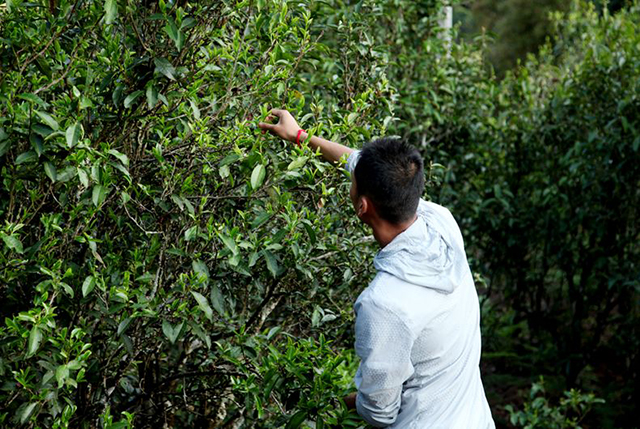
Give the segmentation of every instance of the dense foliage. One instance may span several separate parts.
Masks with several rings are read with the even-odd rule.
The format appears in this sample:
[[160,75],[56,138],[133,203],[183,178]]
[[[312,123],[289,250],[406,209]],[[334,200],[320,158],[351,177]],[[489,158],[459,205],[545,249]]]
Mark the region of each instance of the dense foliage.
[[[442,115],[450,121],[444,128],[451,133],[443,144],[426,151],[449,169],[438,199],[461,217],[469,249],[476,258],[475,269],[487,277],[489,300],[484,302],[484,364],[503,367],[503,375],[535,371],[556,376],[557,385],[591,387],[608,400],[608,408],[600,407],[601,417],[597,427],[620,427],[633,425],[629,412],[638,400],[637,381],[640,271],[637,263],[640,259],[638,209],[640,195],[639,72],[640,61],[638,24],[640,17],[638,7],[613,15],[598,16],[592,7],[585,7],[556,18],[560,37],[555,45],[544,48],[538,57],[506,77],[498,86],[485,86],[486,95],[481,98],[460,93],[459,101],[473,122],[466,123],[449,114]],[[513,386],[513,380],[504,377],[500,382]],[[487,116],[479,116],[477,112],[492,112]],[[615,421],[607,413],[617,414]]]
[[[534,2],[523,0],[476,0],[471,2],[461,2],[455,6],[454,19],[461,24],[461,36],[468,38],[476,37],[481,33],[492,38],[493,42],[489,45],[485,51],[486,58],[495,70],[497,75],[502,76],[520,62],[526,60],[526,56],[530,53],[537,53],[540,47],[545,44],[546,40],[554,34],[553,23],[553,12],[567,12],[571,6],[571,2],[560,0],[539,0]],[[589,0],[601,11],[607,9],[613,13],[631,2],[627,0]]]
[[[355,147],[378,135],[401,134],[422,148],[427,160],[431,198],[451,208],[462,228],[482,299],[484,340],[483,373],[497,423],[546,428],[549,422],[578,422],[589,408],[593,427],[630,426],[637,397],[638,255],[640,58],[639,9],[635,6],[611,16],[576,3],[568,16],[556,17],[558,40],[499,83],[484,64],[484,41],[446,45],[437,37],[437,1],[252,1],[154,2],[67,0],[28,3],[12,0],[0,6],[0,238],[0,310],[5,319],[0,331],[0,425],[14,422],[32,427],[241,427],[360,426],[360,420],[342,406],[340,398],[353,389],[351,378],[358,363],[352,351],[352,303],[371,277],[375,246],[349,210],[346,175],[304,147],[298,149],[259,132],[255,125],[274,105],[289,108],[311,132]],[[556,407],[538,397],[541,385],[533,384],[530,401],[521,390],[540,374],[546,375],[548,395],[565,396]],[[591,395],[568,389],[596,390],[607,402],[603,405]]]

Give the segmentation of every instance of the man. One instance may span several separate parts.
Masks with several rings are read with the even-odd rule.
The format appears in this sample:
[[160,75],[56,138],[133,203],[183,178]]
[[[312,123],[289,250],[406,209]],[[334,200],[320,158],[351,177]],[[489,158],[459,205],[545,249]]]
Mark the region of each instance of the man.
[[[367,144],[360,152],[315,136],[307,142],[313,149],[318,148],[328,161],[337,162],[344,156],[348,156],[346,167],[351,173],[352,184],[350,194],[357,216],[372,228],[374,237],[381,247],[373,262],[378,274],[356,300],[355,348],[361,362],[354,381],[359,391],[355,397],[355,407],[364,420],[376,427],[409,428],[413,429],[434,428],[486,429],[495,427],[484,392],[479,369],[480,350],[479,307],[478,298],[465,254],[462,235],[451,213],[446,208],[420,199],[424,189],[423,161],[416,149],[398,139],[380,139]],[[275,109],[260,128],[292,142],[305,141],[308,137],[288,111]],[[353,396],[345,399],[346,405],[353,405]],[[277,117],[280,121],[276,124],[269,123]]]

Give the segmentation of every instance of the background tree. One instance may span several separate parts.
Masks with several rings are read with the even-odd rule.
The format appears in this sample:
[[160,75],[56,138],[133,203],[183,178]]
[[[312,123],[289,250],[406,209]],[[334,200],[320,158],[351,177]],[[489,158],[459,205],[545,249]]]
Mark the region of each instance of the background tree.
[[[456,20],[462,24],[462,37],[471,38],[486,31],[494,39],[487,49],[487,58],[499,76],[503,76],[507,71],[515,66],[519,61],[523,61],[529,53],[537,53],[539,48],[554,33],[552,21],[550,17],[553,12],[568,12],[572,2],[557,0],[547,0],[534,2],[519,0],[498,1],[494,0],[476,0],[459,4],[455,10]],[[615,12],[621,9],[627,2],[623,0],[604,1],[596,0],[592,2],[601,10],[606,7],[610,12]]]

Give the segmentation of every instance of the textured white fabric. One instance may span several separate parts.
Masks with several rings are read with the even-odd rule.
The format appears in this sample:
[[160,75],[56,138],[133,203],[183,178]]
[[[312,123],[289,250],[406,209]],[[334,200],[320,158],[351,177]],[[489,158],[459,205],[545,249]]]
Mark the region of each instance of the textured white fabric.
[[[356,403],[358,413],[370,424],[376,427],[415,429],[434,428],[486,429],[495,427],[480,378],[479,364],[481,347],[478,298],[466,257],[461,233],[451,213],[444,207],[421,200],[418,209],[418,219],[377,254],[374,261],[378,274],[356,301],[355,349],[362,362],[354,379],[358,390]],[[357,150],[349,158],[346,166],[349,171],[353,170],[360,154]]]

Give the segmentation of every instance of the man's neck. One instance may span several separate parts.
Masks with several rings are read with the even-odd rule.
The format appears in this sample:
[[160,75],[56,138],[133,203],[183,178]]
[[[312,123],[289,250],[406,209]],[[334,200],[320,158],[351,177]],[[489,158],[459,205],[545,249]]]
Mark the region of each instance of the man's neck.
[[382,219],[377,219],[369,224],[372,228],[374,237],[382,249],[393,240],[398,235],[410,227],[417,219],[417,214],[411,219],[399,224],[394,224]]

